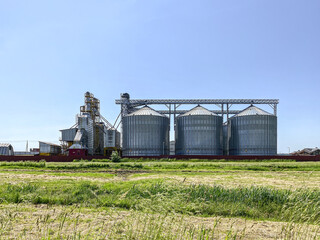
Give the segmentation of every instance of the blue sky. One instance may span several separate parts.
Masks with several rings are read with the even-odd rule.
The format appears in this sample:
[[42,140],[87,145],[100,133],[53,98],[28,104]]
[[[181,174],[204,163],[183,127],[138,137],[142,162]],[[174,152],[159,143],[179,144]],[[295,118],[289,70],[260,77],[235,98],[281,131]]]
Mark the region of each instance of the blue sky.
[[83,102],[84,91],[91,91],[101,100],[102,114],[113,123],[121,108],[113,102],[123,92],[129,92],[132,98],[276,98],[281,100],[278,109],[278,152],[288,152],[288,147],[295,151],[304,147],[319,147],[320,119],[319,103],[320,71],[320,1],[316,0],[301,1],[289,0],[229,0],[225,1],[145,0],[82,1],[0,0],[0,67],[1,95],[0,142],[12,142],[16,150],[24,150],[25,140],[29,140],[29,147],[37,147],[37,140],[57,142],[60,135],[59,129],[67,128],[73,125],[80,106]]

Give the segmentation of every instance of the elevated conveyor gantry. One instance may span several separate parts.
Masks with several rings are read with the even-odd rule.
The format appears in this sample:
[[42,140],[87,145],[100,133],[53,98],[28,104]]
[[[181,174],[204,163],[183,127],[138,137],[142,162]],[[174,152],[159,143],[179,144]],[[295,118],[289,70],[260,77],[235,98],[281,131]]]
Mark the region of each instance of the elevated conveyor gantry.
[[198,105],[196,104],[205,105],[213,105],[217,106],[220,110],[210,110],[213,112],[224,117],[225,114],[228,120],[230,116],[238,113],[243,110],[233,110],[229,109],[234,105],[247,104],[258,104],[269,105],[273,110],[273,114],[277,116],[277,104],[279,104],[279,99],[130,99],[130,94],[126,93],[121,94],[121,99],[115,100],[115,103],[121,105],[121,118],[132,112],[136,110],[138,107],[148,105],[162,105],[166,108],[162,110],[158,110],[158,112],[164,114],[168,114],[170,118],[172,114],[175,120],[176,115],[183,114],[189,110],[178,110],[179,107],[183,105]]

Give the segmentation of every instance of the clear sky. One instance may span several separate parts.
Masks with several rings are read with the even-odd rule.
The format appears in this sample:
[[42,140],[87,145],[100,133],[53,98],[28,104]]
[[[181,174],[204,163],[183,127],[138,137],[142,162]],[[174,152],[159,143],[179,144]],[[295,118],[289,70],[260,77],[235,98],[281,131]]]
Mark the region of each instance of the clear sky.
[[189,1],[183,0],[117,0],[111,1],[19,0],[0,0],[0,69],[1,95],[0,142],[11,142],[17,150],[25,150],[25,141],[29,139],[29,147],[38,147],[38,140],[57,142],[60,135],[59,129],[71,127],[75,122],[75,116],[79,111],[79,106],[83,104],[84,91],[92,91],[101,101],[101,113],[113,123],[121,108],[113,102],[124,92],[129,92],[132,98],[276,98],[281,100],[278,109],[278,152],[286,152],[301,149],[305,147],[320,147],[320,93],[320,0],[222,0],[218,1],[210,0]]

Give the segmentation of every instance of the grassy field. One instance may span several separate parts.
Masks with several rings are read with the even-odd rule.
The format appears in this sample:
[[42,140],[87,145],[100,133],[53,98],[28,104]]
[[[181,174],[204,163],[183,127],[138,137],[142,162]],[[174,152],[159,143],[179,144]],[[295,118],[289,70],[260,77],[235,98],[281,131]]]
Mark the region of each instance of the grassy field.
[[184,162],[173,160],[125,160],[115,163],[106,160],[101,162],[97,160],[92,162],[79,161],[70,163],[22,162],[0,162],[0,239],[320,239],[320,163],[269,160],[260,162],[256,161],[208,161],[195,159]]

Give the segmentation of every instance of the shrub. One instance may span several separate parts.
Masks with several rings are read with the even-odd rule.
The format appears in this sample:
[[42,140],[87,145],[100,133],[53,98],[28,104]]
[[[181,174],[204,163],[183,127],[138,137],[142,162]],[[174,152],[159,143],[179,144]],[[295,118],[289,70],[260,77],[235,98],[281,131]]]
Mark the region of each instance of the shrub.
[[121,157],[119,155],[117,151],[113,151],[111,155],[111,158],[110,158],[112,162],[120,162],[121,161]]

